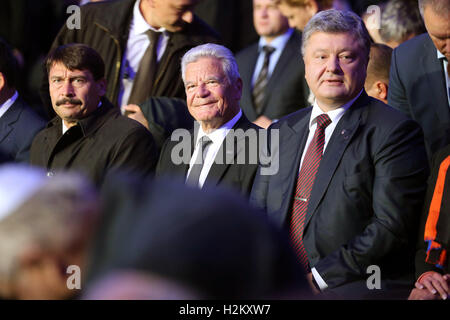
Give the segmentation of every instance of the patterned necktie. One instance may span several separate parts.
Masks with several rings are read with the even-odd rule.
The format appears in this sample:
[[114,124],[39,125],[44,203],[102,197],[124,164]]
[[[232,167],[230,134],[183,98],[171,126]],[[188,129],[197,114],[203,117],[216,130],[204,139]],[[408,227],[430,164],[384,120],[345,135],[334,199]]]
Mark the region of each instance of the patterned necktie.
[[264,54],[265,52],[263,65],[261,70],[254,85],[252,94],[253,96],[253,100],[256,112],[258,116],[262,114],[263,102],[265,95],[265,88],[267,84],[268,80],[268,73],[270,58],[271,54],[275,51],[275,48],[268,46],[264,46],[263,48]]
[[206,154],[206,152],[205,152],[207,148],[212,142],[207,136],[203,136],[200,140],[200,149],[193,165],[186,180],[186,184],[188,184],[194,186],[198,186],[199,184],[199,180],[200,176],[203,166]]
[[322,157],[325,137],[325,128],[332,122],[327,114],[321,114],[316,119],[317,127],[312,140],[307,150],[297,181],[295,196],[293,203],[291,219],[290,232],[291,239],[295,250],[297,253],[299,260],[307,272],[309,272],[309,265],[307,255],[302,241],[303,235],[304,223],[310,197],[316,174]]
[[159,37],[161,33],[151,30],[147,30],[145,34],[149,37],[150,43],[139,64],[139,68],[133,81],[132,91],[128,100],[128,104],[139,104],[143,102],[149,98],[153,83],[156,72],[157,64],[157,58],[156,51]]

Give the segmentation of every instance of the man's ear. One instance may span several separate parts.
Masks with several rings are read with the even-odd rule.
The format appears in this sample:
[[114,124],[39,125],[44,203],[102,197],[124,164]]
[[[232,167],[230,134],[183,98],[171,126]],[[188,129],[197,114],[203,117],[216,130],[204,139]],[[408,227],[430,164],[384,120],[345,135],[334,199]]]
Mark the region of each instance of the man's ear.
[[236,97],[235,97],[238,101],[240,100],[242,96],[243,82],[241,78],[238,78],[233,85],[235,86],[236,90]]
[[376,81],[375,83],[377,92],[377,96],[378,95],[380,100],[386,101],[387,100],[388,90],[388,84],[384,82],[380,81]]
[[97,81],[96,82],[97,87],[99,96],[101,97],[105,95],[106,93],[106,88],[107,86],[106,79],[103,78]]
[[2,72],[0,72],[0,91],[3,90],[6,84],[6,80]]
[[307,0],[304,5],[306,10],[310,13],[311,16],[315,15],[319,10],[319,6],[316,0]]

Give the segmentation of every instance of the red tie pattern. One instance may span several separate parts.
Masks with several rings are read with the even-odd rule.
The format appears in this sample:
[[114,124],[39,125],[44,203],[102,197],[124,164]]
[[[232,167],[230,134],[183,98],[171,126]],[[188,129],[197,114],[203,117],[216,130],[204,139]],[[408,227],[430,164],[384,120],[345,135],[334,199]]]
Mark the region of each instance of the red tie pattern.
[[316,119],[317,127],[312,140],[307,150],[297,181],[295,196],[293,203],[290,230],[290,234],[293,245],[300,262],[308,273],[309,271],[309,264],[305,248],[304,248],[302,239],[303,235],[304,223],[310,196],[318,168],[319,167],[323,152],[325,137],[325,128],[332,122],[327,114],[321,114]]

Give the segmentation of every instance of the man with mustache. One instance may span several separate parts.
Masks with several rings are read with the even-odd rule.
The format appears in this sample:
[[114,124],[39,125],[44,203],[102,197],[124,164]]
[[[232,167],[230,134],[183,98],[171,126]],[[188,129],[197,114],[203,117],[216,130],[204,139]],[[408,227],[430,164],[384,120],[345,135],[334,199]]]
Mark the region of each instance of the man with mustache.
[[146,175],[153,171],[157,158],[157,154],[152,136],[144,127],[137,122],[120,115],[119,109],[114,107],[104,96],[106,89],[106,82],[104,75],[105,66],[101,57],[94,49],[82,44],[68,44],[52,50],[46,60],[46,66],[49,77],[49,90],[53,107],[57,116],[48,123],[47,127],[36,136],[31,147],[31,164],[45,167],[50,177],[58,170],[68,169],[80,171],[93,180],[97,185],[101,184],[106,174],[111,170],[121,169],[135,172]]
[[[370,46],[370,37],[361,19],[350,11],[327,10],[316,14],[308,23],[303,32],[302,49],[306,80],[315,97],[314,105],[290,115],[269,127],[269,135],[279,133],[279,172],[273,175],[262,175],[258,171],[251,194],[251,201],[265,210],[279,227],[287,229],[313,290],[353,299],[374,298],[407,297],[413,278],[414,241],[425,191],[428,168],[423,136],[417,123],[378,100],[369,97],[364,89]],[[369,278],[376,270],[380,272]]]
[[217,185],[226,185],[246,196],[249,194],[257,168],[258,129],[262,129],[250,122],[243,113],[239,104],[242,92],[242,81],[239,75],[237,64],[230,50],[222,46],[213,44],[205,44],[191,49],[182,58],[182,77],[184,82],[187,99],[187,106],[190,114],[200,125],[189,132],[185,129],[184,136],[175,131],[163,146],[157,168],[157,175],[172,175],[184,179],[187,184],[197,187],[204,188]]

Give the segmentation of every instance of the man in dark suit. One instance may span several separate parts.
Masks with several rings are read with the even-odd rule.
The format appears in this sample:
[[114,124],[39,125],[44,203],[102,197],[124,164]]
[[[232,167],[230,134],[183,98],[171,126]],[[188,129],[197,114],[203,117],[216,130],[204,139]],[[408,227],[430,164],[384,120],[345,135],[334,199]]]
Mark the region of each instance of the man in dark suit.
[[438,150],[450,143],[450,77],[446,71],[450,57],[450,24],[448,20],[450,12],[450,1],[420,0],[419,4],[421,13],[424,19],[427,32],[404,43],[395,49],[392,56],[390,75],[388,99],[389,104],[405,113],[420,124],[423,128],[429,159]]
[[188,111],[200,125],[189,131],[185,130],[175,131],[163,146],[157,168],[157,174],[173,174],[185,179],[186,183],[203,188],[208,186],[223,185],[231,187],[245,195],[249,195],[258,164],[258,127],[247,120],[239,105],[242,89],[242,82],[240,78],[236,62],[231,51],[221,45],[207,44],[193,48],[184,55],[182,61],[182,75],[186,90]]
[[[69,43],[83,43],[95,49],[102,57],[106,64],[105,75],[107,82],[106,97],[115,105],[122,106],[141,103],[151,96],[163,96],[184,98],[184,90],[178,67],[179,61],[184,53],[189,49],[199,44],[219,41],[216,33],[200,19],[193,14],[193,9],[200,0],[118,0],[87,4],[81,7],[80,24],[78,28],[70,26],[70,21],[63,26],[53,43],[52,48]],[[42,96],[45,103],[49,101],[48,92],[45,83],[42,88]]]
[[244,84],[241,105],[244,113],[249,120],[263,127],[267,128],[274,119],[278,119],[299,109],[307,106],[307,99],[309,92],[304,80],[304,67],[299,50],[301,43],[301,34],[289,27],[287,19],[278,9],[274,0],[253,0],[254,27],[260,36],[259,42],[254,44],[238,53],[236,58]]
[[29,152],[32,141],[34,137],[45,125],[45,121],[38,116],[19,96],[16,87],[17,71],[18,73],[17,63],[7,43],[0,39],[0,150],[9,161],[22,162],[29,162]]
[[[297,250],[299,259],[308,272],[308,279],[314,289],[351,298],[368,298],[391,292],[392,296],[403,293],[406,298],[412,279],[412,271],[405,277],[412,265],[414,250],[413,243],[419,216],[417,209],[422,205],[428,168],[422,132],[416,123],[378,100],[368,97],[364,88],[370,45],[370,37],[361,19],[352,12],[325,10],[312,18],[304,30],[302,52],[304,57],[306,80],[316,98],[313,106],[290,115],[271,126],[270,134],[277,133],[280,139],[270,139],[271,150],[279,150],[272,158],[279,159],[279,171],[272,175],[257,174],[251,194],[251,201],[265,210],[280,227],[289,229],[292,241]],[[378,283],[368,279],[374,267],[379,267]],[[404,292],[396,291],[404,282]]]

